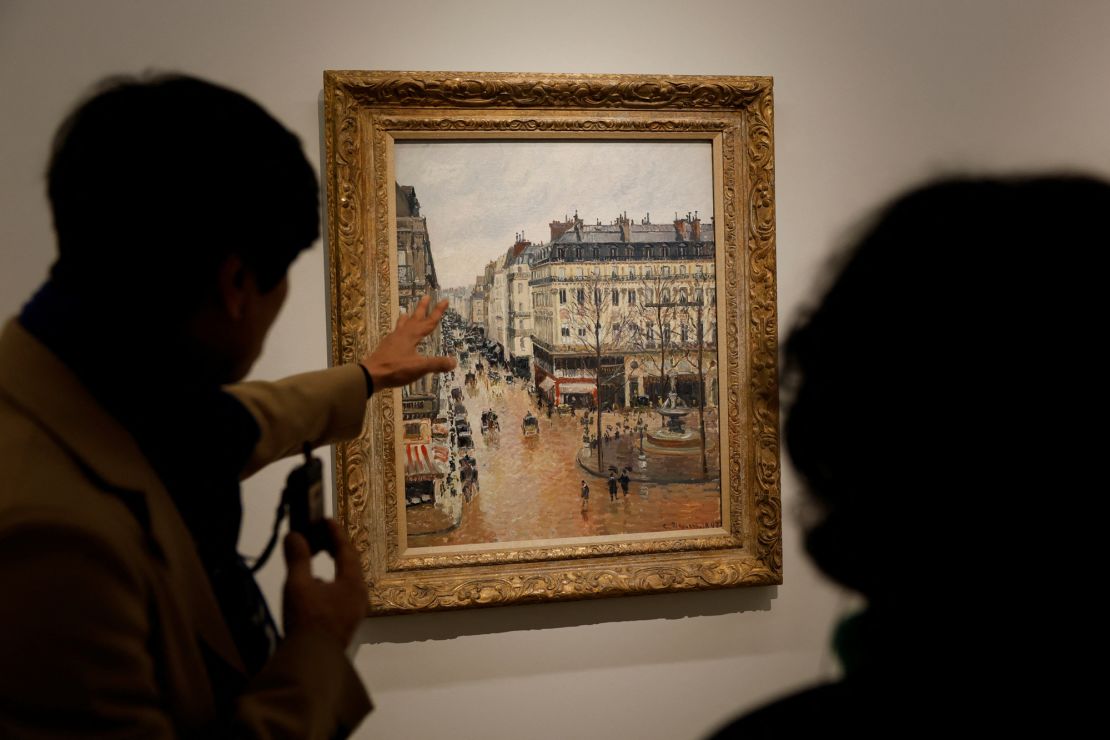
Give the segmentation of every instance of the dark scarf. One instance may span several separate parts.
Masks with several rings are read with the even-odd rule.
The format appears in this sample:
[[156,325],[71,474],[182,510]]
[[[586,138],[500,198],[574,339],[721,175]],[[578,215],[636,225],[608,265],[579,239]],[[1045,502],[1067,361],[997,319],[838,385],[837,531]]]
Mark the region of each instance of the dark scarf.
[[[105,307],[105,300],[78,295],[49,280],[23,309],[19,322],[68,366],[102,406],[129,431],[167,489],[190,532],[224,616],[250,676],[267,662],[277,644],[277,630],[260,589],[236,548],[242,516],[239,476],[260,436],[260,428],[245,407],[216,384],[198,380],[178,352],[160,343],[155,319],[143,313],[151,308],[137,305],[130,311]],[[244,679],[210,652],[206,655],[218,703],[226,705],[241,691]]]

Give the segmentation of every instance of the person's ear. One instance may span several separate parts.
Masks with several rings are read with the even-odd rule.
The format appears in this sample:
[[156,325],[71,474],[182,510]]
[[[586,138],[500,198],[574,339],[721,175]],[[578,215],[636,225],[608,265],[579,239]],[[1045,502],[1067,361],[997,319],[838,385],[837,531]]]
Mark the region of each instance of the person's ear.
[[232,253],[221,262],[217,277],[220,306],[229,318],[236,321],[242,319],[246,313],[248,298],[248,283],[250,283],[250,275],[241,257]]

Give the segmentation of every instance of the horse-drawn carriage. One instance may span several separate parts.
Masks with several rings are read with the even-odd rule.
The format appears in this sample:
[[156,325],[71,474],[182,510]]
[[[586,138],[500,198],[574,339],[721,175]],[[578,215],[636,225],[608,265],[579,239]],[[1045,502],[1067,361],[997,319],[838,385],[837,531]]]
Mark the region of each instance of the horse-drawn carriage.
[[524,437],[538,436],[539,432],[539,423],[537,417],[528,412],[522,420],[522,433]]
[[469,449],[474,447],[471,428],[468,422],[465,418],[456,418],[455,422],[456,444],[458,449]]
[[481,420],[482,433],[486,434],[500,430],[497,414],[491,410],[482,413]]

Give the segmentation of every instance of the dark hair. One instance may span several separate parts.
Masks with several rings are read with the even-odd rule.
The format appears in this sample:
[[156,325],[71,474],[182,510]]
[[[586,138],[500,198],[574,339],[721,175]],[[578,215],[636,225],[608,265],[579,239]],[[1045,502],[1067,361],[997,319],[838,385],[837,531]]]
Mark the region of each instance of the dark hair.
[[102,299],[156,299],[159,310],[180,316],[192,310],[213,287],[216,267],[231,254],[240,256],[265,292],[281,281],[297,254],[311,245],[319,235],[318,182],[297,138],[257,104],[238,92],[184,75],[164,75],[142,78],[109,78],[63,122],[56,134],[47,180],[60,254],[51,275],[72,290],[94,292]]
[[830,577],[872,596],[921,587],[926,575],[937,577],[958,558],[968,565],[948,575],[987,578],[985,569],[1004,565],[1013,570],[1016,553],[1035,544],[1045,508],[1037,503],[1047,491],[1032,481],[1050,478],[1066,457],[1055,456],[1069,444],[1061,430],[1043,423],[1054,414],[1065,419],[1073,400],[1063,393],[1050,359],[1088,344],[1092,336],[1079,329],[1087,311],[1073,309],[1089,297],[1086,282],[1099,279],[1110,201],[1110,184],[1083,176],[946,180],[896,199],[849,252],[830,289],[787,339],[784,386],[793,397],[785,425],[785,442],[819,509],[820,521],[807,532],[806,548]]

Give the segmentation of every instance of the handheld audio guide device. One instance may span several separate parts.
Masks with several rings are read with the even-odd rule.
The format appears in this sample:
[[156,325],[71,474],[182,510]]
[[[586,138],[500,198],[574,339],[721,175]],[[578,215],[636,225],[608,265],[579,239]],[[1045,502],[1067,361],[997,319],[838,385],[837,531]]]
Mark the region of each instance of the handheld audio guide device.
[[252,573],[260,570],[269,558],[276,544],[282,520],[288,515],[290,520],[290,530],[305,536],[312,554],[329,549],[330,537],[324,512],[324,497],[321,460],[311,455],[311,446],[306,442],[303,446],[304,462],[290,472],[279,503],[271,536],[263,552],[250,566]]
[[313,456],[307,442],[303,447],[305,462],[289,473],[282,499],[288,507],[291,531],[297,532],[305,537],[313,553],[327,549],[329,544],[329,534],[325,523],[322,472],[322,463],[320,459]]

